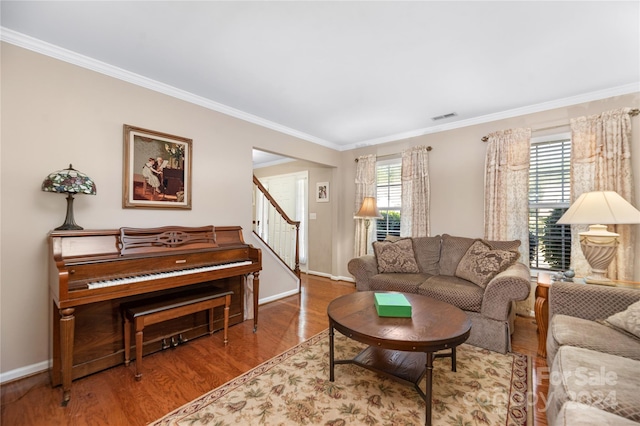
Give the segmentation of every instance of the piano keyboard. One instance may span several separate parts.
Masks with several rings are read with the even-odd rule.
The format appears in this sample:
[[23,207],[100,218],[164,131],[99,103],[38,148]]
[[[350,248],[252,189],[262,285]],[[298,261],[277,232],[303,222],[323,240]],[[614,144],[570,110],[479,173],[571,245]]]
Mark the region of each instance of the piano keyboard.
[[230,268],[248,265],[252,264],[252,261],[239,261],[241,262],[236,262],[186,269],[172,271],[153,274],[148,274],[137,276],[111,280],[106,280],[94,282],[88,284],[88,289],[94,289],[141,282],[179,276]]

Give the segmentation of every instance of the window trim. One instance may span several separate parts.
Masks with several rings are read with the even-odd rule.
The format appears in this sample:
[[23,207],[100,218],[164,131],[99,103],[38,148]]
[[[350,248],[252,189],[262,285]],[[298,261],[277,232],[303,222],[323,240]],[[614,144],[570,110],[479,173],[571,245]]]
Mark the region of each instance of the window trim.
[[[378,197],[378,187],[381,186],[386,187],[395,186],[399,186],[402,192],[402,156],[394,156],[390,157],[376,161],[376,199],[378,206],[378,210],[382,212],[384,211],[401,213],[401,205],[398,207],[380,207],[380,203]],[[400,183],[392,185],[379,185],[377,178],[378,166],[389,166],[391,165],[400,167]],[[379,218],[376,222],[376,226],[374,231],[374,240],[379,241],[378,236],[378,223],[380,220]],[[387,233],[383,239],[389,234],[390,236],[388,227],[386,227]],[[402,194],[400,194],[400,204],[402,201]],[[398,228],[398,236],[400,231]]]
[[[530,150],[532,150],[535,145],[551,142],[569,140],[571,144],[573,144],[571,132],[560,132],[532,138],[530,139]],[[569,208],[571,201],[570,199],[567,203],[550,202],[546,203],[533,203],[536,209],[546,209],[565,208]],[[532,269],[547,271],[553,271],[558,269],[550,267],[546,268],[538,261],[536,266],[531,265]],[[533,204],[528,201],[528,208],[530,212]],[[569,173],[571,168],[571,162],[569,165]],[[569,180],[569,194],[571,190]],[[529,222],[528,221],[527,226],[530,231]],[[569,241],[569,246],[571,246],[571,241]],[[529,194],[527,196],[529,200]],[[529,221],[530,219],[529,215],[528,213]]]

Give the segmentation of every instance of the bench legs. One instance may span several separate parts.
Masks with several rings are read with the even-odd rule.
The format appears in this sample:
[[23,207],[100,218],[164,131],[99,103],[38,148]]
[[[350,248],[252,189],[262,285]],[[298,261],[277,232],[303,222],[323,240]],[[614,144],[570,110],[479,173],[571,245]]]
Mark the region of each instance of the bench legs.
[[[144,322],[143,318],[137,318],[134,320],[134,324],[136,331],[136,349],[135,372],[135,379],[139,381],[142,377],[141,369],[143,346],[143,336]],[[125,312],[124,315],[124,346],[125,366],[129,366],[130,364],[131,331],[131,322]]]
[[193,313],[199,312],[206,309],[208,316],[208,331],[211,336],[214,332],[214,308],[217,306],[224,306],[223,327],[223,336],[224,344],[228,345],[228,337],[229,315],[231,299],[231,295],[227,294],[222,301],[222,297],[204,302],[200,302],[193,305],[146,314],[136,316],[126,309],[122,311],[124,327],[124,360],[125,366],[129,366],[130,362],[131,340],[132,321],[135,332],[136,348],[135,371],[135,377],[137,381],[141,380],[142,376],[143,338],[143,333],[145,325],[149,325],[173,318]]
[[[142,368],[143,343],[143,335],[144,321],[133,321],[136,325],[136,349],[135,372],[135,378],[138,382],[142,377],[141,366]],[[141,328],[138,331],[138,326]]]

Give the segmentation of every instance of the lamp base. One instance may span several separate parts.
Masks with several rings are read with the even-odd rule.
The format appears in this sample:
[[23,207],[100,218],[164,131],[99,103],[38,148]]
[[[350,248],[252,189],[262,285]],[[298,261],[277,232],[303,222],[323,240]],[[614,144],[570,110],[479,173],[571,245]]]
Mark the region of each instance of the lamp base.
[[84,228],[76,224],[74,219],[73,208],[73,201],[74,199],[71,193],[68,193],[67,199],[67,208],[65,222],[60,226],[54,229],[57,230],[83,230]]
[[370,219],[366,218],[364,223],[365,225],[365,255],[369,253],[368,240],[369,233]]
[[610,279],[606,277],[602,277],[590,275],[584,278],[585,283],[589,284],[606,285],[611,286],[615,286],[615,283]]
[[580,233],[580,238],[581,248],[585,258],[591,267],[591,274],[585,278],[585,282],[595,284],[607,285],[612,285],[612,281],[607,276],[607,271],[610,264],[614,258],[619,244],[618,238],[619,234],[607,231],[606,225],[590,225],[589,231]]
[[66,223],[54,229],[57,230],[83,230],[84,228],[80,226],[73,224],[66,224]]

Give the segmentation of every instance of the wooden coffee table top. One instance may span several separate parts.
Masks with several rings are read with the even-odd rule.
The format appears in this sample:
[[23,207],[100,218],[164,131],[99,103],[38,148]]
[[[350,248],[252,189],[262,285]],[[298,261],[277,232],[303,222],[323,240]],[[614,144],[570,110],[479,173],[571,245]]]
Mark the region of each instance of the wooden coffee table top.
[[404,293],[412,307],[412,318],[379,317],[374,304],[374,294],[379,292],[368,291],[352,293],[338,298],[330,303],[326,311],[334,328],[346,336],[366,344],[386,349],[405,351],[435,352],[440,350],[454,347],[467,340],[471,328],[471,321],[461,309],[447,303],[428,297],[416,294]]

